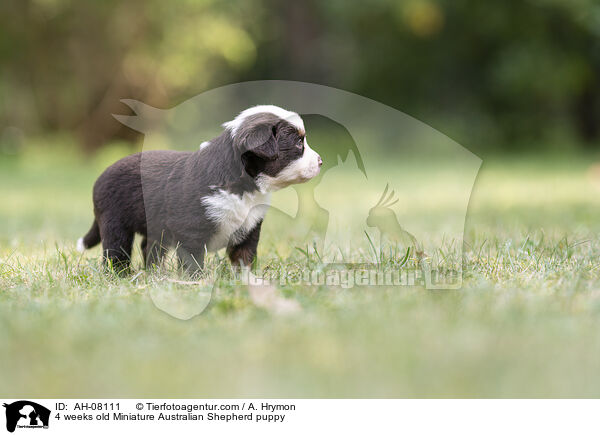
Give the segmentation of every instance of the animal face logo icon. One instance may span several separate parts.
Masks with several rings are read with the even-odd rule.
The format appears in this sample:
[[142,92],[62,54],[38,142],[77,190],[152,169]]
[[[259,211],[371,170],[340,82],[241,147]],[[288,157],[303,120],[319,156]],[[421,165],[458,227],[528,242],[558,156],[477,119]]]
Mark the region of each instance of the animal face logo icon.
[[50,415],[50,410],[43,406],[31,401],[22,400],[7,404],[2,404],[6,409],[6,428],[8,432],[14,432],[17,427],[22,428],[48,428]]

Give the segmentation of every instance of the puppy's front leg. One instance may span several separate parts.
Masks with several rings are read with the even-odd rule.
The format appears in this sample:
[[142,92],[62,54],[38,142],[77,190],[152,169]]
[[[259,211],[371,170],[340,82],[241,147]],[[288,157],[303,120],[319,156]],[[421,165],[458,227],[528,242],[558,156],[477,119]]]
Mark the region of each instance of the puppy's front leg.
[[255,262],[262,221],[260,221],[245,237],[242,241],[234,245],[230,244],[227,248],[227,253],[233,266],[245,266],[249,267],[253,266]]
[[[270,284],[267,280],[257,278],[250,270],[244,270],[248,275],[248,290],[251,299],[256,306],[266,309],[271,312],[284,315],[299,312],[301,309],[299,304],[294,300],[287,299],[280,296],[275,286]],[[255,261],[262,220],[245,238],[243,241],[235,245],[228,246],[227,251],[232,264],[234,268],[247,269],[256,265]]]
[[185,246],[180,245],[176,247],[176,252],[181,266],[186,273],[193,277],[197,275],[202,271],[204,259],[204,250],[200,249],[196,249],[192,250]]

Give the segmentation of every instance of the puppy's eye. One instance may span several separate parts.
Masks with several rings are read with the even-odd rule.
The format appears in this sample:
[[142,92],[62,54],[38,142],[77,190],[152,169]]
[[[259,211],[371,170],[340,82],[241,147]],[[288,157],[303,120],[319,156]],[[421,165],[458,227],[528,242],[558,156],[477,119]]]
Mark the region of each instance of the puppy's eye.
[[297,144],[297,146],[298,148],[303,150],[304,148],[304,138],[300,138]]

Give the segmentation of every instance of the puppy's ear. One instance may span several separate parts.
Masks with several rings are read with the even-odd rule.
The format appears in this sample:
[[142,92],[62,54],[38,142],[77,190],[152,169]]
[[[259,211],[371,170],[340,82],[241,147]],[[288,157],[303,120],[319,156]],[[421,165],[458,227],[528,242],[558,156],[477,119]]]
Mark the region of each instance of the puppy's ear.
[[270,150],[270,146],[266,146],[264,147],[256,148],[250,151],[245,152],[241,156],[242,163],[245,171],[250,177],[255,178],[258,174],[264,170],[267,162],[275,160],[277,156],[272,157]]
[[242,154],[251,153],[256,157],[266,161],[272,161],[278,159],[278,148],[276,140],[276,126],[261,125],[252,130],[248,135],[246,141],[245,152]]
[[245,172],[253,178],[259,173],[265,169],[265,163],[276,160],[279,156],[279,148],[277,142],[277,132],[278,118],[270,114],[260,114],[250,119],[240,127],[235,138]]

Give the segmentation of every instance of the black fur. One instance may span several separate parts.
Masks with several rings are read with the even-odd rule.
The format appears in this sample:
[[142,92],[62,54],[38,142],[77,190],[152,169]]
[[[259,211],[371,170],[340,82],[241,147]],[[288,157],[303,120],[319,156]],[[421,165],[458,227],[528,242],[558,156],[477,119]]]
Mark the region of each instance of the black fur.
[[[228,129],[206,147],[194,152],[162,151],[148,151],[123,158],[105,170],[95,183],[93,194],[95,221],[82,243],[86,249],[102,242],[103,256],[119,272],[129,269],[133,242],[135,233],[143,235],[142,250],[147,267],[158,264],[169,247],[175,247],[180,261],[189,272],[198,271],[202,266],[206,245],[218,228],[206,215],[206,209],[201,200],[220,188],[239,195],[257,190],[256,177],[261,174],[275,176],[291,162],[302,156],[302,149],[298,145],[304,134],[289,123],[270,113],[261,113],[247,118],[233,137]],[[261,222],[238,243],[227,248],[232,263],[250,264],[255,259]]]
[[262,226],[262,220],[247,235],[242,241],[234,245],[227,246],[227,252],[231,262],[234,266],[241,265],[253,265],[255,261],[261,226]]

